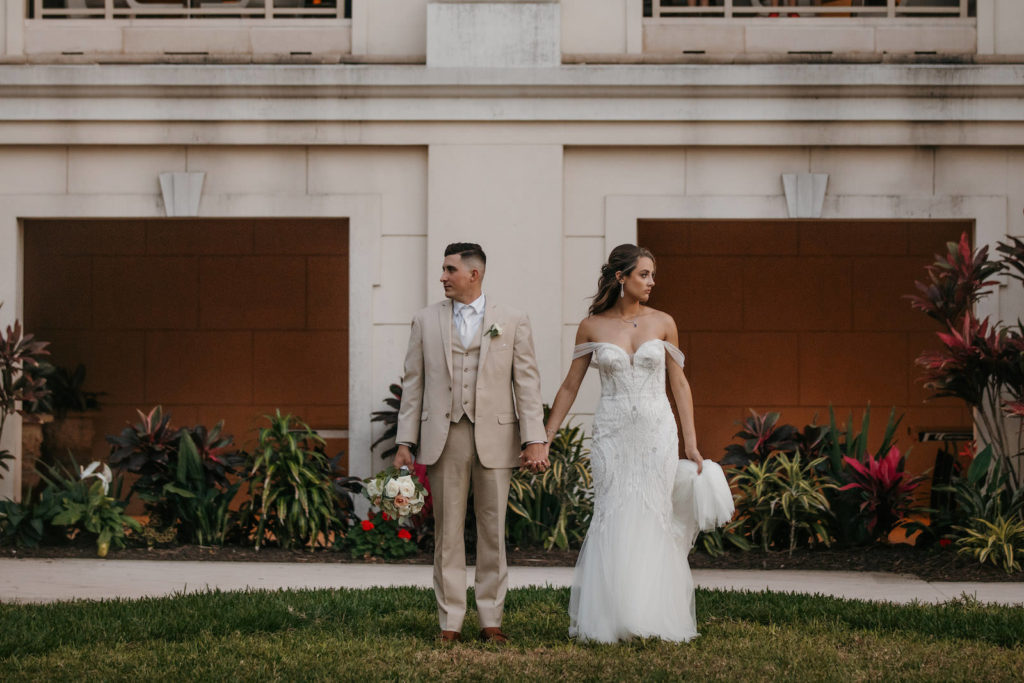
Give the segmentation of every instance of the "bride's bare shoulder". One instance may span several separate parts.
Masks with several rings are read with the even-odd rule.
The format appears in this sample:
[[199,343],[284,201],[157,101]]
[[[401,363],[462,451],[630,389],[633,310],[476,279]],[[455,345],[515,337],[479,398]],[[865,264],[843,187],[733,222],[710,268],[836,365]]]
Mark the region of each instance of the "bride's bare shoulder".
[[596,341],[599,336],[598,332],[602,322],[600,315],[591,315],[581,320],[578,326],[576,340],[577,345],[583,343]]
[[648,313],[651,317],[652,321],[656,323],[662,333],[668,338],[677,333],[677,328],[673,317],[666,312],[656,309],[648,308]]

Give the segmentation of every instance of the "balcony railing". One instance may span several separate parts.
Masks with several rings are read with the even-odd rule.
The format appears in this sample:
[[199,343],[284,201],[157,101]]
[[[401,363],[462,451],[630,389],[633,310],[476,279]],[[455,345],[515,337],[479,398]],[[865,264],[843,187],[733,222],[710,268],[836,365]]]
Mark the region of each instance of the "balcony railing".
[[785,0],[778,0],[774,3],[770,0],[644,0],[644,16],[652,18],[758,18],[790,17],[803,18],[880,18],[885,19],[937,17],[944,18],[966,18],[975,16],[975,3],[970,0],[814,0],[790,3]]
[[351,17],[351,0],[33,0],[29,6],[30,18],[43,19],[208,19],[223,18],[264,20],[305,18],[316,19],[345,19]]

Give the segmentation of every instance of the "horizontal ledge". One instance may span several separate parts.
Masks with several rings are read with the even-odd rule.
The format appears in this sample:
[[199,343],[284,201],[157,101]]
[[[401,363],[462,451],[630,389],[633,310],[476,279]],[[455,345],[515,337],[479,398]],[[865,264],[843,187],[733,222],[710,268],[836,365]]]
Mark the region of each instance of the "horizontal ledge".
[[928,94],[979,88],[1021,90],[1024,86],[1024,64],[721,64],[565,65],[547,68],[434,68],[416,65],[231,64],[227,65],[86,65],[25,64],[0,66],[0,94],[44,91],[59,87],[64,95],[108,93],[114,94],[151,89],[202,92],[232,97],[240,92],[279,93],[285,97],[304,90],[325,97],[361,93],[412,92],[431,93],[484,91],[518,97],[564,94],[599,89],[603,97],[612,92],[664,92],[675,95],[688,92],[752,91],[756,90],[792,93],[794,88],[807,91],[900,92],[927,90]]

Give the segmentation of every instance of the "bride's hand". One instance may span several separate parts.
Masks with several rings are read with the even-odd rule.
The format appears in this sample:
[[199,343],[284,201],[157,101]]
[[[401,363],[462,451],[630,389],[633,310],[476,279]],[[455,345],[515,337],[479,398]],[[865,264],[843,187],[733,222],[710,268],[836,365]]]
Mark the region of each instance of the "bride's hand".
[[687,449],[686,454],[687,458],[697,464],[697,475],[701,474],[704,459],[696,448],[692,449]]

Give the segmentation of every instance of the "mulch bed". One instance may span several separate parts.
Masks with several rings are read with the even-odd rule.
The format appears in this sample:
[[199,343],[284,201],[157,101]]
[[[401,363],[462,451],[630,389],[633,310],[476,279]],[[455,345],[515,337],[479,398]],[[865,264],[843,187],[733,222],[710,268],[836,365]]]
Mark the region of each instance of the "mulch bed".
[[[690,567],[704,569],[754,569],[769,570],[782,569],[887,572],[913,575],[928,581],[954,581],[991,582],[1024,581],[1024,573],[1009,575],[994,566],[982,566],[959,557],[950,549],[921,550],[905,545],[840,549],[796,550],[793,554],[761,551],[729,552],[719,558],[696,552],[690,556]],[[368,560],[353,560],[348,553],[323,550],[309,551],[266,548],[256,551],[251,548],[180,546],[163,548],[128,548],[109,552],[109,558],[127,560],[229,561],[362,563]],[[508,549],[509,564],[519,566],[571,566],[575,564],[577,551]],[[31,549],[3,549],[1,557],[64,558],[95,558],[95,547],[60,546]],[[394,563],[399,564],[431,564],[432,556],[422,552]]]

